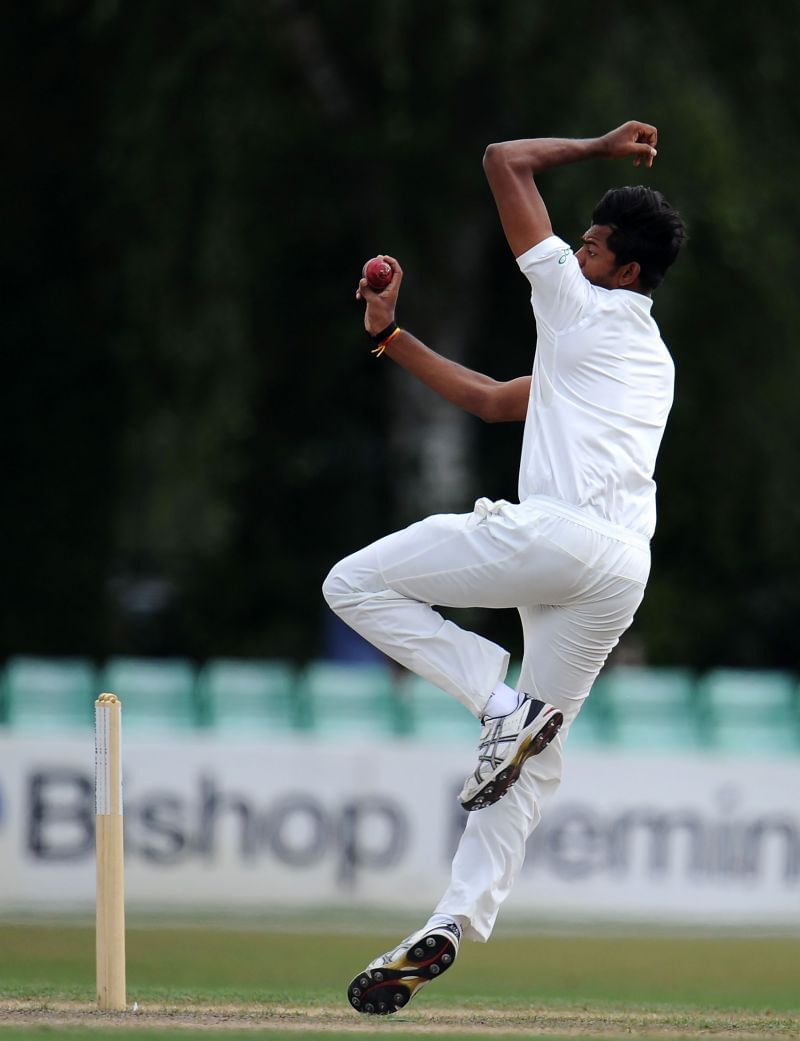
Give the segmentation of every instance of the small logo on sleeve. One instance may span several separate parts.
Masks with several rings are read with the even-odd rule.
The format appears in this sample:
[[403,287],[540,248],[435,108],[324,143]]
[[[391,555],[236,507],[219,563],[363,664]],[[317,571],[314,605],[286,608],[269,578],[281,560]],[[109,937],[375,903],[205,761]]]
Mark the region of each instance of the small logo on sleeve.
[[562,252],[560,256],[558,261],[559,265],[563,265],[571,255],[572,255],[573,251],[570,247],[566,247]]

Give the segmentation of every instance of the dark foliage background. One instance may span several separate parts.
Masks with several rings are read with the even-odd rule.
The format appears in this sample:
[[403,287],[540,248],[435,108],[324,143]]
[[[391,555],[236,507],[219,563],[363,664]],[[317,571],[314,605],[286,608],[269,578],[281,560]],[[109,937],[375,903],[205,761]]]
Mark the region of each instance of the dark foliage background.
[[[509,136],[595,134],[636,116],[660,126],[660,160],[648,179],[684,211],[691,228],[691,246],[658,295],[655,312],[678,367],[677,400],[659,464],[660,516],[649,594],[628,639],[650,662],[800,667],[795,627],[800,616],[798,355],[798,260],[800,124],[794,65],[800,30],[800,6],[787,0],[725,12],[709,0],[639,5],[471,0],[444,3],[269,0],[20,0],[3,5],[0,78],[6,109],[2,199],[4,376],[1,409],[5,450],[0,565],[4,588],[0,652],[278,655],[303,659],[323,651],[322,577],[337,557],[428,511],[469,509],[474,496],[514,497],[520,429],[488,427],[456,413],[366,350],[352,293],[362,262],[377,251],[393,252],[406,266],[401,319],[440,351],[501,378],[529,372],[535,337],[526,288],[502,239],[480,165],[486,143]],[[602,190],[642,176],[624,164],[590,164],[550,174],[541,183],[560,234],[577,238]],[[470,619],[517,650],[516,618],[504,613]]]

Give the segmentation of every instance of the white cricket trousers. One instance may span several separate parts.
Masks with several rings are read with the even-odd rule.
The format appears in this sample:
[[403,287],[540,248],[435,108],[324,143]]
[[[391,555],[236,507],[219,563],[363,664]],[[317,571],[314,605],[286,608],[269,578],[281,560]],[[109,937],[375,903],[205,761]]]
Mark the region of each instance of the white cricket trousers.
[[504,648],[443,618],[432,605],[459,608],[518,608],[523,628],[524,653],[518,689],[558,707],[565,714],[562,732],[545,751],[528,760],[516,785],[495,805],[471,813],[453,861],[451,882],[435,911],[468,919],[466,937],[488,940],[499,910],[521,868],[528,836],[540,821],[542,803],[556,791],[561,778],[563,740],[608,655],[630,624],[642,598],[650,567],[648,540],[548,497],[533,496],[518,504],[479,499],[472,514],[432,516],[378,541],[336,564],[324,582],[323,593],[330,607],[354,630],[397,662],[444,689],[480,719],[493,687],[505,678],[510,656]]

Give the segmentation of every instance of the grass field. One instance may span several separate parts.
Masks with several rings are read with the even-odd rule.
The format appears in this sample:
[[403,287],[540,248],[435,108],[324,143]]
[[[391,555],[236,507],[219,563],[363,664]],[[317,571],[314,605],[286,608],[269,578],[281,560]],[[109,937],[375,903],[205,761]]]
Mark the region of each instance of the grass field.
[[243,929],[131,927],[128,933],[128,997],[140,1010],[106,1015],[94,1011],[94,936],[90,925],[0,924],[0,1034],[3,1040],[90,1036],[97,1041],[107,1037],[189,1038],[284,1037],[333,1041],[358,1033],[399,1039],[434,1037],[507,1038],[523,1036],[628,1038],[641,1037],[800,1038],[800,939],[728,937],[498,936],[488,945],[465,944],[454,969],[424,990],[408,1009],[384,1020],[355,1014],[345,1003],[344,985],[369,959],[398,939],[397,934],[363,935]]

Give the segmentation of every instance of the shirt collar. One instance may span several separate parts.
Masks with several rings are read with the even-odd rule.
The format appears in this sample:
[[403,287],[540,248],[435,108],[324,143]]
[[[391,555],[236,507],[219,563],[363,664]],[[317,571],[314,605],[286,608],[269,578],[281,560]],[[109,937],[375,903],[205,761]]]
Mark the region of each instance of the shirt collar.
[[653,298],[637,292],[625,289],[614,289],[608,291],[617,294],[622,294],[630,306],[643,313],[649,314],[652,308],[653,302]]

